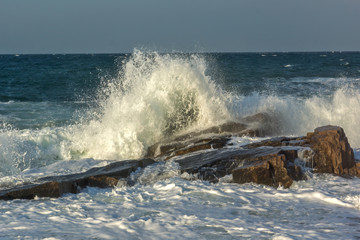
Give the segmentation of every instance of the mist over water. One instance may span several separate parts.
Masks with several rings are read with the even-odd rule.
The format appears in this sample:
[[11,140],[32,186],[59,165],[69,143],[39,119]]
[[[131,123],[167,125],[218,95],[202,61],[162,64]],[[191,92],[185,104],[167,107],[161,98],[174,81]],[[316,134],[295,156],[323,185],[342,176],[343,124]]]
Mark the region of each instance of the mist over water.
[[[171,135],[189,131],[196,131],[228,121],[236,121],[243,117],[258,113],[267,113],[272,116],[278,128],[274,129],[272,136],[287,135],[303,135],[319,126],[330,124],[342,126],[345,130],[352,147],[360,147],[360,138],[357,133],[360,129],[360,89],[359,85],[360,79],[354,72],[353,65],[341,66],[341,60],[339,66],[348,68],[349,76],[333,77],[326,77],[323,70],[317,72],[319,77],[305,76],[311,73],[300,63],[294,65],[288,55],[284,55],[281,64],[274,65],[275,60],[265,60],[263,69],[259,64],[258,74],[250,63],[244,63],[242,59],[265,59],[263,55],[227,55],[223,56],[202,54],[164,54],[135,50],[130,56],[116,56],[113,61],[115,73],[100,77],[89,106],[78,111],[72,106],[54,103],[52,99],[46,99],[51,108],[43,107],[43,102],[21,102],[11,100],[10,95],[6,97],[7,101],[0,104],[2,126],[0,130],[0,174],[11,175],[26,169],[45,166],[60,160],[81,159],[86,158],[119,160],[139,158],[144,155],[149,146]],[[24,105],[28,111],[11,111],[12,106],[15,110]],[[273,78],[282,71],[285,78]],[[264,72],[268,67],[273,67],[273,73]],[[47,119],[56,116],[55,120],[48,121]],[[83,102],[88,98],[84,95]]]

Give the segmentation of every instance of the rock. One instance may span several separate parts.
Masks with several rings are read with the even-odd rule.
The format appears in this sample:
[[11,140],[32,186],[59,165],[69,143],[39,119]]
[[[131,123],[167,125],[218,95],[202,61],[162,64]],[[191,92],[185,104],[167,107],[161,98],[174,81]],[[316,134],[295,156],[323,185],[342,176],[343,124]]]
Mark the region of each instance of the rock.
[[[214,126],[197,132],[193,132],[180,135],[176,135],[172,137],[164,139],[164,140],[149,147],[145,157],[177,156],[201,150],[204,150],[214,148],[220,148],[224,147],[231,136],[264,136],[265,132],[261,127],[265,121],[269,121],[270,117],[266,114],[258,114],[241,119],[237,122],[227,122],[218,126]],[[261,121],[261,124],[258,122]]]
[[360,178],[360,162],[356,162],[355,167],[356,165],[356,176]]
[[161,157],[166,156],[166,160],[174,156],[183,155],[190,153],[208,149],[216,149],[224,147],[230,139],[229,137],[222,136],[224,137],[215,137],[193,140],[194,141],[175,142],[156,144],[150,147],[149,148],[146,157]]
[[246,162],[243,166],[235,169],[232,173],[234,182],[242,184],[251,182],[276,187],[282,186],[286,188],[289,188],[293,182],[292,178],[288,174],[288,172],[284,165],[286,158],[284,154],[272,154],[258,157]]
[[6,200],[18,198],[31,199],[35,197],[59,197],[66,193],[77,193],[83,188],[90,186],[103,188],[116,186],[121,187],[134,185],[136,183],[128,176],[139,167],[143,168],[156,162],[171,159],[178,163],[181,173],[187,173],[200,179],[216,183],[221,178],[232,173],[234,183],[246,183],[251,182],[276,187],[282,186],[286,188],[290,187],[294,181],[305,180],[306,178],[301,166],[311,168],[318,173],[330,173],[345,177],[350,176],[360,176],[360,162],[355,162],[354,155],[342,128],[335,126],[327,126],[318,128],[312,133],[308,133],[306,137],[298,137],[294,138],[284,137],[273,138],[239,147],[226,148],[232,135],[243,134],[250,131],[257,134],[261,131],[251,127],[261,120],[265,122],[269,121],[268,116],[261,114],[242,119],[245,123],[231,122],[196,133],[187,134],[168,139],[152,146],[148,149],[147,158],[114,162],[106,166],[93,168],[83,173],[60,176],[52,176],[38,179],[36,183],[29,183],[9,189],[0,190],[0,199]]
[[243,147],[248,148],[255,148],[267,146],[268,147],[290,146],[305,146],[310,143],[308,142],[306,137],[296,137],[292,138],[286,137],[275,137],[277,138],[273,138],[265,140],[259,142],[251,143]]
[[90,186],[91,187],[101,187],[99,188],[113,187],[117,185],[120,178],[121,179],[128,178],[133,171],[140,167],[143,168],[156,162],[152,159],[146,158],[145,159],[121,161],[112,163],[106,166],[102,167],[93,168],[83,173],[60,176],[48,177],[38,179],[38,183],[34,183],[17,186],[13,188],[0,191],[0,200],[23,199],[32,199],[36,196],[41,197],[59,197],[67,193],[77,193],[83,188]]
[[179,159],[174,159],[180,166],[181,171],[191,174],[197,174],[199,179],[206,180],[212,182],[218,182],[218,179],[232,173],[234,182],[241,183],[252,182],[276,187],[280,186],[289,187],[292,183],[293,179],[298,180],[304,179],[304,175],[302,172],[300,167],[296,166],[294,161],[297,157],[297,151],[291,149],[285,150],[280,147],[273,147],[269,148],[235,149],[220,149],[215,151],[207,152]]
[[77,191],[71,183],[67,182],[59,182],[51,181],[53,182],[48,182],[40,184],[30,184],[22,186],[19,186],[8,191],[0,191],[0,200],[25,199],[32,199],[36,197],[47,197],[56,198],[61,196],[65,193],[76,193]]
[[79,188],[84,188],[88,186],[90,187],[94,187],[105,188],[117,186],[119,179],[112,177],[111,177],[104,175],[101,175],[97,176],[91,176],[87,178],[81,179],[76,181],[76,186],[81,187]]
[[349,144],[344,132],[342,128],[337,126],[323,126],[315,129],[314,133],[307,134],[310,141],[310,147],[315,153],[313,158],[314,166],[314,171],[320,173],[332,173],[336,175],[348,175],[355,176],[357,171],[355,163],[354,154],[352,149]]

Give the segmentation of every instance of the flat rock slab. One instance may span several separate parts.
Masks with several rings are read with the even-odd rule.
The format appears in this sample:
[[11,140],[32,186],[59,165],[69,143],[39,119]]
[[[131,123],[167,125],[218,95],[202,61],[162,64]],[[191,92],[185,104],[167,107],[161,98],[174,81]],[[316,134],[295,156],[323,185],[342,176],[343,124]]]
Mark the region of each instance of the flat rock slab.
[[32,199],[35,197],[59,197],[67,193],[78,193],[83,188],[88,186],[95,187],[112,187],[117,185],[119,179],[129,177],[130,174],[140,167],[144,168],[148,165],[155,163],[154,159],[146,158],[145,159],[121,161],[112,163],[106,166],[102,167],[93,168],[83,173],[60,176],[47,177],[38,179],[36,183],[31,183],[18,186],[13,188],[0,191],[0,200],[23,199]]
[[173,158],[180,166],[181,171],[191,174],[197,174],[198,178],[212,182],[217,182],[222,177],[229,174],[233,174],[233,181],[237,183],[242,183],[251,182],[268,185],[276,187],[281,186],[288,187],[292,184],[293,180],[297,180],[304,179],[305,177],[300,167],[295,165],[295,160],[298,156],[296,151],[300,148],[269,147],[247,148],[238,149],[220,149],[202,153],[191,156],[178,159]]

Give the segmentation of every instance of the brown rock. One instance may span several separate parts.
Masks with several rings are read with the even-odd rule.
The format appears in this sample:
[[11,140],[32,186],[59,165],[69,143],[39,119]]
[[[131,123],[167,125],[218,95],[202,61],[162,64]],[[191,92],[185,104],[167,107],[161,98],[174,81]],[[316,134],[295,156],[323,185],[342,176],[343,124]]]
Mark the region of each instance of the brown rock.
[[294,160],[297,156],[297,151],[295,150],[284,149],[280,147],[267,147],[263,148],[257,148],[247,149],[243,148],[237,149],[221,149],[214,151],[205,152],[178,159],[174,159],[179,165],[182,172],[186,172],[192,174],[197,174],[198,178],[212,182],[218,182],[219,178],[223,177],[228,174],[232,174],[234,182],[239,183],[252,182],[276,187],[280,186],[289,187],[292,183],[293,180],[301,180],[305,178],[300,167],[295,166]]
[[290,187],[293,181],[289,176],[287,170],[284,165],[286,158],[284,154],[274,154],[266,156],[260,157],[256,159],[253,159],[242,166],[232,171],[234,183],[246,183],[250,182],[267,185],[271,186],[276,187],[282,186],[286,188]]
[[314,134],[307,134],[310,139],[310,146],[315,153],[313,160],[314,160],[314,168],[315,172],[322,173],[332,173],[338,175],[356,175],[356,170],[353,150],[350,146],[344,132],[342,128],[337,126],[323,126],[325,127],[316,128]]
[[32,184],[21,186],[6,192],[0,195],[1,200],[24,199],[32,199],[36,197],[45,197],[56,198],[61,196],[65,193],[77,193],[76,189],[72,183],[66,182],[58,182],[52,181],[54,182],[49,182],[41,184]]
[[224,147],[231,138],[224,136],[220,136],[218,137],[207,138],[201,139],[197,139],[190,141],[179,142],[161,143],[153,145],[154,146],[149,147],[146,157],[158,157],[167,156],[167,159],[174,156],[182,155],[202,150],[211,149],[216,149]]
[[263,147],[266,146],[271,147],[290,146],[304,146],[309,143],[308,142],[306,139],[306,137],[298,137],[294,138],[284,137],[277,137],[273,138],[265,140],[259,142],[251,143],[243,147],[250,149],[253,148]]
[[356,176],[360,178],[360,162],[356,162],[356,168],[355,166],[356,172]]
[[112,187],[116,186],[119,180],[113,177],[105,176],[106,175],[102,175],[98,176],[92,176],[76,181],[77,186],[81,187],[82,188],[89,186],[90,187],[94,187],[105,188]]

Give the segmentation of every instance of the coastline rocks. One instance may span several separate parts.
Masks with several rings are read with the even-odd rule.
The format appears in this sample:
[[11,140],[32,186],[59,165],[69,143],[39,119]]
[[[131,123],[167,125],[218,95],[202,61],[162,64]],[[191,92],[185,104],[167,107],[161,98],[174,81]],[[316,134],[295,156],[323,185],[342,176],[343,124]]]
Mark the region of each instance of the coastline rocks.
[[[0,200],[25,199],[32,199],[36,197],[59,197],[67,193],[77,193],[86,187],[95,187],[104,188],[117,186],[120,180],[122,185],[125,185],[123,180],[129,177],[131,173],[140,167],[143,168],[156,162],[152,159],[146,158],[145,159],[121,161],[112,163],[106,166],[93,168],[83,173],[59,176],[41,178],[35,183],[25,183],[24,185],[16,186],[10,189],[0,190]],[[128,180],[125,180],[127,185]],[[131,185],[130,181],[128,185]]]
[[281,186],[286,187],[290,187],[293,181],[302,180],[306,178],[300,167],[296,165],[297,149],[284,149],[280,147],[262,147],[249,149],[244,148],[236,149],[221,149],[202,153],[180,159],[174,158],[174,161],[178,163],[182,172],[190,174],[196,174],[198,179],[209,181],[215,184],[221,178],[228,174],[232,174],[234,183],[245,183],[252,182],[277,187]]
[[[66,193],[77,193],[86,187],[98,187],[103,188],[119,186],[131,186],[135,184],[130,175],[139,168],[144,168],[149,165],[163,161],[173,161],[178,164],[180,173],[188,173],[191,179],[198,179],[216,183],[221,178],[227,175],[232,175],[232,181],[239,184],[251,182],[276,187],[289,188],[294,181],[307,180],[306,170],[318,173],[329,173],[345,177],[360,176],[360,162],[355,162],[354,155],[342,128],[335,126],[326,126],[318,128],[313,132],[304,137],[277,137],[241,146],[231,146],[231,136],[237,136],[257,134],[262,133],[253,126],[250,119],[243,119],[250,123],[241,123],[231,122],[196,133],[187,134],[175,137],[149,147],[147,155],[145,159],[118,161],[103,167],[93,168],[83,173],[60,176],[52,176],[38,179],[35,183],[28,183],[8,189],[0,190],[0,200],[9,200],[18,198],[27,199],[38,197],[59,197]],[[266,115],[257,115],[254,119],[266,119]]]

